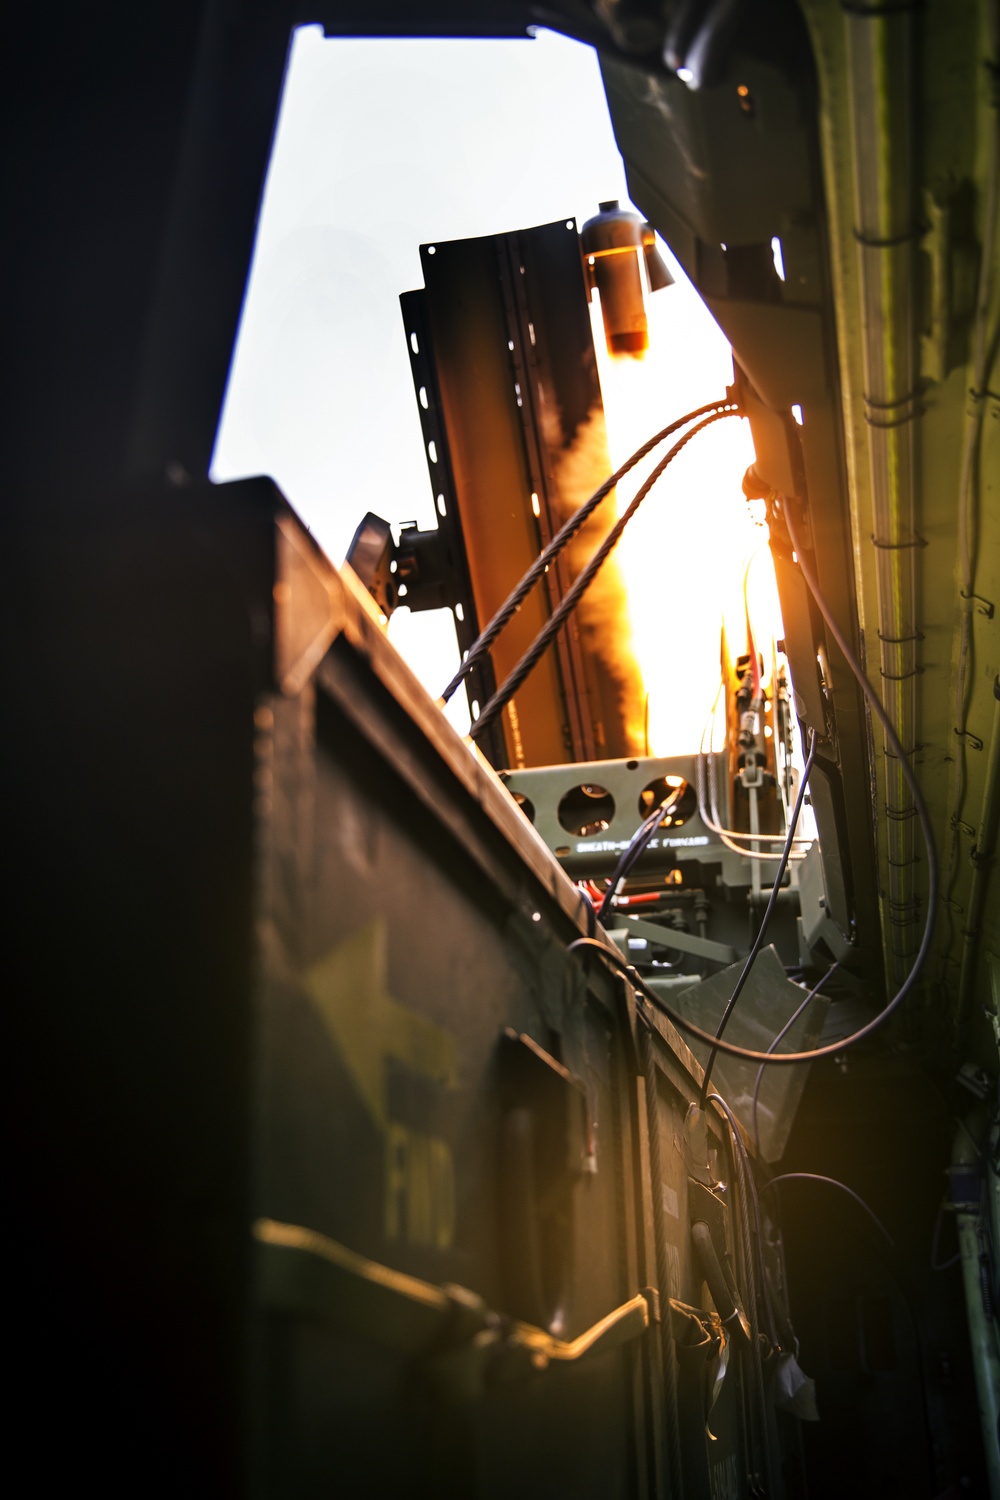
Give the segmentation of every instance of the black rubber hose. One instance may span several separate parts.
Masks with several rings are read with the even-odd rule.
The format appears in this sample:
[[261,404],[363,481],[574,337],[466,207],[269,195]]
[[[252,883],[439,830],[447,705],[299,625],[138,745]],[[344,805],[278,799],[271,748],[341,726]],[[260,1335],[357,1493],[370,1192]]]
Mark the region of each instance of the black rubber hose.
[[703,1221],[697,1220],[691,1223],[692,1240],[698,1253],[701,1269],[722,1323],[728,1328],[731,1335],[735,1337],[737,1332],[749,1340],[749,1336],[741,1318],[741,1311],[720,1263],[709,1225]]
[[845,1184],[836,1179],[820,1174],[804,1172],[792,1172],[778,1175],[765,1182],[760,1191],[766,1191],[784,1182],[792,1180],[801,1180],[821,1183],[836,1188],[853,1199],[873,1222],[894,1250],[895,1242],[879,1218],[861,1196]]

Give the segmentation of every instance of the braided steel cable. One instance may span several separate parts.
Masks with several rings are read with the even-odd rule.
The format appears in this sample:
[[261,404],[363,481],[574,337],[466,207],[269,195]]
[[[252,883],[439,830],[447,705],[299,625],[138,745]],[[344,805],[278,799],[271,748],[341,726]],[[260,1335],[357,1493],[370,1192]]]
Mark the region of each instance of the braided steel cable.
[[492,696],[471,729],[470,736],[475,741],[510,700],[533,669],[561,627],[594,579],[648,493],[670,463],[696,434],[717,421],[741,414],[734,405],[704,418],[688,431],[669,451],[643,483],[636,495],[584,569],[564,596],[543,629],[513,669],[504,683]]
[[496,638],[513,617],[530,590],[603,500],[612,492],[621,479],[657,445],[689,422],[710,413],[726,409],[736,411],[735,403],[723,399],[698,408],[677,419],[648,440],[638,449],[601,485],[565,523],[540,554],[476,639],[459,668],[440,696],[446,704],[462,682],[484,657]]

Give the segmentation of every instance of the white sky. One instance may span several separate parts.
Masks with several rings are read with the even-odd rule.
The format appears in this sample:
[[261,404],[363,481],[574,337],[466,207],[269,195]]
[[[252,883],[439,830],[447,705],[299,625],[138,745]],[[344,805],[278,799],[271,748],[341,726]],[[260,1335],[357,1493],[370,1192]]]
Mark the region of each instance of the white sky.
[[[533,41],[383,40],[325,39],[319,26],[296,32],[257,235],[254,259],[213,462],[214,480],[270,474],[334,562],[339,564],[361,517],[370,509],[390,520],[434,525],[433,503],[398,302],[399,293],[422,285],[419,244],[507,231],[575,216],[582,224],[605,198],[628,199],[595,55],[589,47],[543,31]],[[684,343],[676,348],[675,377],[689,408],[720,395],[732,375],[729,346],[675,264],[678,285],[663,293]],[[458,662],[450,612],[414,615],[398,610],[389,634],[435,696]],[[743,446],[731,460],[735,486],[747,462]],[[745,424],[725,423],[699,441],[704,444]],[[684,411],[670,390],[670,410],[650,430]],[[468,712],[456,700],[452,718],[464,730]],[[718,624],[708,655],[718,661]],[[715,683],[706,683],[707,708]]]

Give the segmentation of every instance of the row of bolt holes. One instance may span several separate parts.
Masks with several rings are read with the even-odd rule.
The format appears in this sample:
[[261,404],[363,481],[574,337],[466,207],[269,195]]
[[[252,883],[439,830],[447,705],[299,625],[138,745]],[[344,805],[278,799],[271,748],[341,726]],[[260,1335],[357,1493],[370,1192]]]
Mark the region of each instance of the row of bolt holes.
[[[582,783],[568,790],[560,800],[557,811],[558,820],[563,829],[576,837],[589,837],[607,830],[616,814],[616,805],[612,794],[604,787],[594,783]],[[638,813],[644,818],[681,785],[683,790],[673,809],[663,821],[663,826],[677,827],[682,825],[695,809],[696,799],[693,789],[677,777],[658,777],[644,787],[637,800]],[[536,816],[535,807],[529,798],[516,791],[512,795],[522,811],[533,824]]]
[[[419,402],[424,411],[429,410],[429,397],[425,386],[420,386],[418,393]],[[438,464],[438,457],[436,444],[433,439],[427,442],[427,451],[432,464]],[[447,514],[445,497],[443,493],[437,493],[436,498],[437,510],[442,517]],[[409,337],[411,348],[414,354],[419,354],[419,340],[416,331],[411,331]],[[434,248],[430,246],[430,253],[434,253]]]
[[[610,791],[596,784],[581,784],[566,793],[560,802],[557,814],[561,826],[568,832],[580,837],[586,837],[606,830],[615,816],[616,806]],[[638,799],[638,810],[644,818],[653,809],[654,801],[663,801],[680,782],[680,778],[656,778],[644,788]],[[664,820],[664,826],[681,826],[694,808],[695,799],[691,787],[687,786],[674,812]],[[534,824],[535,808],[531,801],[521,793],[513,792],[514,799],[528,819]],[[420,386],[418,394],[419,403],[425,411],[430,408],[426,387]],[[434,439],[427,442],[428,455],[434,465],[439,461]],[[416,331],[410,331],[410,342],[413,354],[419,353],[419,340]],[[440,492],[436,497],[437,509],[442,516],[446,515],[445,497]],[[479,704],[472,701],[472,717],[478,717]],[[538,515],[537,497],[532,493],[533,508]],[[567,229],[575,229],[575,221],[569,220],[566,225]],[[464,618],[460,605],[455,608],[459,619]],[[531,341],[535,342],[534,327],[529,325]],[[519,407],[521,403],[519,386],[515,385]],[[436,254],[436,247],[429,245],[428,254]],[[509,341],[508,348],[513,350],[513,343]]]
[[[424,410],[429,410],[429,403],[426,387],[421,386],[418,393],[419,402]],[[438,459],[435,441],[430,440],[427,445],[429,456],[433,464],[437,464]],[[419,354],[419,340],[415,331],[410,332],[410,342],[413,353]],[[438,494],[436,498],[438,511],[442,516],[446,515],[446,506],[443,494]],[[515,394],[518,407],[522,406],[522,397],[519,384],[515,383]],[[528,329],[532,346],[536,343],[534,325],[529,322]],[[575,220],[568,220],[565,227],[569,230],[576,230]],[[430,244],[427,248],[428,255],[436,255],[436,246]],[[508,341],[508,349],[513,352],[514,346],[512,341]],[[525,268],[522,264],[519,269],[521,275],[525,275]],[[533,503],[537,503],[536,497],[532,495]]]

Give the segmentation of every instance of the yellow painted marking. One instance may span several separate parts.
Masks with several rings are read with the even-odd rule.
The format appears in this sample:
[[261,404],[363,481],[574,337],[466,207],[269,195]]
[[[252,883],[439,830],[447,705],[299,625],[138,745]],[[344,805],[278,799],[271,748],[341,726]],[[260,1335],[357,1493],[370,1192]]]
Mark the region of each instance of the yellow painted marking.
[[384,1060],[390,1057],[445,1086],[455,1087],[458,1079],[456,1042],[450,1033],[390,998],[386,984],[387,946],[384,920],[377,919],[318,962],[305,974],[305,986],[350,1071],[356,1085],[374,1120],[384,1132],[388,1124]]
[[392,999],[387,990],[386,927],[380,918],[337,947],[305,974],[304,985],[346,1064],[359,1093],[385,1139],[385,1185],[384,1224],[386,1237],[446,1250],[453,1242],[455,1223],[454,1165],[447,1142],[388,1119],[385,1061],[391,1057],[445,1087],[457,1086],[457,1047],[452,1034]]
[[390,1122],[386,1138],[385,1206],[385,1232],[388,1239],[405,1238],[412,1243],[445,1250],[453,1243],[455,1223],[455,1195],[453,1162],[449,1144],[438,1138],[424,1135],[398,1123]]

